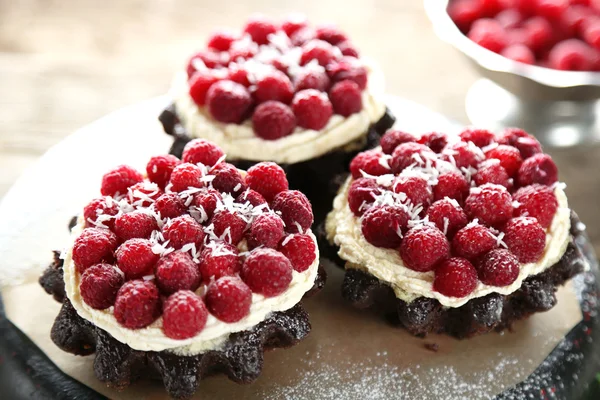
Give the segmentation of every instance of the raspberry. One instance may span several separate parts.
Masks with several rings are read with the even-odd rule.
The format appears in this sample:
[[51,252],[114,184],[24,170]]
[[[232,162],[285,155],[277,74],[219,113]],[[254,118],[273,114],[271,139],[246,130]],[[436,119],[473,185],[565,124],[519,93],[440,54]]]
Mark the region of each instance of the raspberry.
[[449,3],[448,8],[448,13],[456,25],[463,33],[467,33],[474,21],[478,19],[481,15],[481,6],[479,0],[456,0]]
[[569,0],[537,0],[537,4],[536,11],[538,15],[542,16],[551,20],[558,20],[565,13],[569,6]]
[[154,217],[145,212],[140,210],[121,215],[115,220],[114,230],[118,237],[123,240],[127,240],[135,238],[149,238],[152,232],[153,231],[158,229],[157,221]]
[[254,42],[258,43],[260,45],[264,45],[269,43],[268,36],[277,32],[278,28],[275,23],[271,21],[264,16],[260,15],[255,15],[250,17],[245,26],[242,32],[249,34]]
[[583,37],[586,42],[591,46],[597,49],[600,49],[600,23],[597,21],[595,21],[585,24],[585,28],[581,30],[583,30]]
[[546,154],[536,154],[524,161],[519,170],[518,175],[518,182],[520,186],[525,186],[537,183],[548,186],[558,181],[558,170],[556,165],[550,156]]
[[204,50],[195,54],[190,58],[188,62],[187,69],[188,78],[192,77],[198,70],[214,69],[226,64],[226,60],[222,57],[222,53],[210,50]]
[[224,242],[219,242],[209,247],[205,248],[202,253],[199,269],[202,277],[205,283],[209,283],[211,278],[218,279],[224,276],[232,276],[237,274],[241,269],[241,261],[238,255],[239,253],[237,247]]
[[153,209],[162,219],[167,218],[175,218],[185,213],[187,209],[184,203],[176,193],[167,193],[161,195],[152,206]]
[[457,142],[446,147],[442,152],[444,159],[450,162],[454,160],[453,164],[460,168],[476,167],[480,161],[483,161],[484,157],[483,153],[475,146],[462,142]]
[[340,50],[343,56],[359,58],[359,53],[355,46],[354,47],[353,43],[348,40],[347,40],[337,44],[337,46]]
[[163,306],[163,324],[162,329],[165,335],[170,338],[179,340],[193,337],[201,331],[202,331],[206,323],[208,316],[207,308],[201,298],[191,291],[181,290],[168,297]]
[[493,133],[487,130],[483,129],[477,129],[469,128],[462,131],[459,135],[461,139],[465,142],[471,142],[477,146],[481,148],[487,146],[492,143],[495,137]]
[[205,235],[201,225],[189,215],[182,215],[184,216],[177,217],[168,221],[162,229],[162,232],[165,239],[169,241],[169,247],[176,249],[180,249],[187,244],[195,244],[196,251],[200,251],[203,245]]
[[350,209],[354,215],[359,216],[363,214],[374,201],[377,194],[381,193],[381,190],[378,186],[375,180],[368,178],[361,178],[354,180],[350,186],[348,194],[348,201]]
[[213,189],[207,189],[197,193],[194,197],[192,204],[197,207],[201,209],[200,213],[202,218],[202,222],[209,220],[212,218],[218,202],[222,200],[221,194],[217,191]]
[[286,291],[292,279],[293,268],[291,262],[281,253],[273,249],[259,248],[252,251],[244,262],[241,272],[241,276],[243,280],[250,288],[252,292],[261,294],[267,297],[274,297]]
[[400,175],[395,180],[392,187],[395,193],[402,193],[406,194],[407,198],[414,206],[421,205],[426,208],[430,205],[433,199],[433,193],[426,179],[415,176],[406,176]]
[[222,79],[214,70],[201,70],[203,71],[198,71],[193,74],[189,82],[189,94],[192,99],[196,105],[200,106],[204,106],[206,104],[207,94],[211,86]]
[[527,216],[536,218],[543,228],[548,228],[551,224],[558,207],[558,202],[554,193],[550,187],[537,184],[532,185],[520,188],[513,196],[513,200],[518,203],[514,213],[515,216]]
[[228,66],[227,79],[240,84],[246,87],[250,87],[251,83],[249,79],[249,74],[247,68],[242,65],[236,63],[232,63]]
[[526,64],[532,65],[535,64],[535,54],[526,46],[522,44],[516,44],[506,47],[500,54],[503,56],[512,60]]
[[276,248],[284,235],[284,224],[282,219],[274,213],[265,213],[257,216],[253,221],[251,225],[248,237],[248,244],[250,248],[255,248],[261,246],[271,248]]
[[117,238],[113,233],[106,229],[92,228],[86,228],[74,242],[72,253],[72,258],[76,268],[79,273],[83,273],[88,268],[95,264],[103,262],[112,262],[114,259],[114,251],[118,245]]
[[481,10],[482,16],[487,16],[492,17],[497,15],[503,8],[507,6],[506,1],[502,0],[479,0],[481,5]]
[[452,238],[456,233],[459,230],[466,226],[468,222],[467,216],[457,202],[447,198],[440,200],[433,203],[428,209],[426,214],[429,220],[435,224],[447,237]]
[[541,144],[533,137],[526,137],[517,139],[514,145],[519,151],[523,159],[529,158],[536,154],[538,154],[542,152]]
[[465,212],[472,218],[477,218],[485,224],[489,226],[493,226],[507,221],[512,215],[513,210],[512,203],[512,199],[510,194],[505,187],[494,184],[486,184],[476,188],[472,188],[469,195],[465,201]]
[[443,232],[436,228],[428,226],[414,227],[407,233],[402,241],[400,248],[400,255],[406,267],[415,271],[422,272],[432,271],[439,262],[449,257],[450,253],[450,245]]
[[214,225],[214,232],[216,236],[229,243],[236,245],[242,240],[247,224],[239,215],[226,210],[215,213],[210,222]]
[[503,28],[508,29],[514,29],[519,27],[523,20],[523,16],[518,10],[510,8],[511,9],[505,9],[496,15],[495,19],[501,24]]
[[435,153],[425,145],[413,142],[406,143],[402,143],[395,148],[392,154],[392,159],[390,164],[391,168],[394,173],[399,173],[406,168],[414,164],[420,166],[424,166],[426,157],[432,157]]
[[196,164],[201,163],[206,166],[211,167],[216,165],[225,155],[221,148],[209,141],[202,139],[194,139],[186,144],[183,151],[182,160],[185,163]]
[[335,26],[331,25],[324,25],[316,28],[316,38],[327,42],[333,45],[336,45],[349,39],[348,37]]
[[395,148],[402,143],[413,142],[417,139],[411,134],[403,131],[397,130],[388,130],[382,137],[380,141],[380,145],[384,154],[392,154]]
[[237,197],[235,201],[238,203],[243,204],[249,203],[254,207],[256,207],[267,203],[266,199],[259,193],[251,189],[247,189]]
[[123,276],[115,267],[109,264],[97,264],[86,269],[82,274],[80,286],[80,292],[83,299],[86,304],[95,309],[102,310],[107,308],[113,305],[115,301],[117,293],[124,281]]
[[154,266],[160,257],[152,251],[153,245],[148,239],[144,239],[135,238],[126,241],[120,245],[116,252],[117,265],[124,274],[126,280],[138,279],[152,274]]
[[279,71],[272,71],[263,76],[255,82],[256,87],[253,93],[255,99],[259,104],[270,100],[278,101],[287,104],[291,102],[294,92],[292,83],[290,80],[285,74]]
[[93,200],[87,205],[84,207],[83,214],[86,227],[93,226],[112,228],[114,225],[114,219],[119,211],[119,208],[116,202],[110,197],[101,197]]
[[247,88],[239,84],[229,80],[223,80],[213,84],[209,89],[207,93],[206,99],[208,110],[214,119],[220,122],[240,124],[248,115],[252,106],[252,97]]
[[327,72],[333,83],[347,80],[352,81],[357,84],[360,90],[364,90],[367,86],[368,78],[367,70],[357,59],[345,57],[341,60],[327,65]]
[[143,175],[133,168],[126,165],[121,165],[105,174],[102,179],[101,190],[101,194],[104,196],[110,196],[115,197],[119,195],[124,195],[127,193],[127,189],[135,184],[144,180]]
[[286,17],[283,21],[281,25],[281,29],[285,32],[288,37],[290,37],[299,30],[308,26],[308,20],[306,16],[298,13],[294,13]]
[[239,321],[249,314],[252,301],[252,293],[249,287],[237,277],[227,277],[220,278],[209,286],[205,297],[205,301],[210,313],[220,320],[229,323],[233,323]]
[[548,59],[550,67],[558,70],[579,71],[588,71],[592,69],[593,59],[592,49],[584,42],[578,39],[567,39],[555,45],[549,53]]
[[477,285],[477,271],[473,265],[466,259],[457,257],[453,257],[441,262],[435,271],[435,276],[433,284],[433,289],[438,292],[446,296],[459,298],[464,297],[473,292]]
[[477,267],[479,279],[486,285],[497,286],[506,286],[512,284],[517,278],[519,274],[519,261],[510,251],[502,249],[497,249],[489,252],[479,261]]
[[396,248],[401,244],[403,234],[407,229],[410,217],[406,210],[398,206],[384,206],[380,207],[373,207],[366,211],[362,219],[361,228],[362,234],[369,243],[377,247],[390,248]]
[[335,113],[346,117],[359,112],[362,110],[362,97],[359,86],[354,81],[346,80],[334,84],[329,94],[330,99]]
[[259,105],[255,110],[252,117],[252,123],[255,134],[260,137],[267,140],[276,140],[292,134],[296,126],[296,118],[291,108],[285,104],[277,101],[268,101]]
[[544,17],[535,16],[524,22],[523,26],[526,36],[526,45],[535,52],[543,51],[545,49],[551,44],[554,36],[554,31],[552,26]]
[[501,165],[499,160],[487,160],[479,164],[478,170],[473,177],[473,179],[477,186],[480,186],[488,183],[501,185],[508,189],[512,186],[509,180],[509,176],[505,169]]
[[458,231],[455,235],[452,241],[452,252],[458,256],[466,258],[472,261],[477,259],[480,256],[498,247],[498,244],[496,238],[491,230],[484,226],[476,224],[470,224]]
[[288,190],[288,182],[285,171],[278,165],[272,162],[260,162],[248,169],[246,177],[246,183],[248,187],[262,195],[267,202],[271,202],[278,193]]
[[386,164],[384,156],[381,151],[374,149],[358,153],[350,163],[350,171],[354,179],[359,178],[363,176],[362,172],[374,176],[378,176],[391,173],[390,169]]
[[427,146],[436,153],[440,153],[446,146],[448,142],[448,138],[446,134],[439,132],[430,132],[422,135],[416,142],[423,144]]
[[302,234],[293,234],[285,238],[281,243],[278,250],[289,259],[294,270],[298,272],[305,272],[313,263],[317,256],[317,248],[315,242],[310,236]]
[[208,41],[207,46],[212,49],[217,51],[224,52],[228,51],[232,43],[237,39],[235,35],[231,32],[227,31],[218,31],[211,34]]
[[295,190],[288,190],[278,193],[274,198],[271,205],[273,210],[279,211],[284,222],[286,232],[291,233],[303,233],[310,228],[314,221],[314,219],[311,204],[304,194]]
[[254,57],[258,53],[259,49],[258,45],[250,40],[245,40],[247,39],[243,38],[232,43],[229,52],[230,59],[233,61],[238,62],[250,59]]
[[129,329],[140,329],[149,325],[157,319],[161,313],[161,304],[159,292],[155,284],[150,281],[134,280],[125,283],[118,291],[114,307],[114,316],[118,323]]
[[163,193],[156,183],[145,181],[136,184],[128,188],[128,201],[132,206],[137,207],[142,207],[146,208],[151,206]]
[[295,95],[292,102],[292,108],[297,120],[298,126],[308,129],[316,130],[320,130],[326,126],[333,113],[333,108],[331,103],[326,94],[313,89],[307,89],[297,92]]
[[295,31],[290,38],[294,46],[302,46],[312,40],[315,39],[316,33],[314,29],[309,27],[305,27]]
[[485,48],[496,53],[500,53],[508,44],[507,34],[505,30],[496,20],[483,18],[475,21],[469,31],[468,36],[472,41]]
[[211,183],[212,183],[213,188],[222,193],[228,193],[234,196],[238,195],[246,189],[246,185],[243,178],[237,168],[231,164],[226,163],[222,163],[212,169],[211,174],[215,176]]
[[300,60],[300,65],[304,65],[308,64],[312,60],[316,60],[321,66],[325,67],[331,62],[336,59],[335,48],[330,44],[324,41],[320,40],[312,40],[302,45],[302,52]]
[[175,167],[182,163],[177,157],[170,155],[163,155],[152,157],[146,167],[146,172],[149,180],[157,184],[162,189],[164,189],[170,178],[172,172]]
[[189,253],[177,250],[159,259],[155,267],[156,283],[162,293],[167,294],[175,293],[179,290],[195,290],[199,287],[201,280],[200,270],[193,260]]
[[295,82],[295,90],[299,91],[307,89],[314,89],[320,91],[325,92],[329,89],[330,85],[330,80],[328,76],[325,71],[321,68],[318,69],[314,68],[307,68],[302,70],[296,77]]
[[200,188],[205,186],[201,179],[203,176],[202,170],[196,165],[188,163],[177,165],[173,170],[169,182],[169,189],[173,192],[181,192],[189,189],[190,188]]
[[500,161],[500,165],[504,168],[509,177],[515,176],[519,169],[523,161],[519,151],[514,147],[506,145],[498,145],[498,146],[490,150],[485,153],[488,159],[496,159]]
[[442,174],[438,177],[438,183],[433,188],[434,200],[440,200],[446,197],[453,199],[462,204],[464,200],[468,195],[469,191],[469,183],[463,175],[458,173],[453,172]]
[[505,235],[503,239],[509,249],[517,258],[522,263],[537,262],[543,254],[545,247],[546,234],[543,228],[535,218],[529,217],[518,217],[510,220],[504,228]]

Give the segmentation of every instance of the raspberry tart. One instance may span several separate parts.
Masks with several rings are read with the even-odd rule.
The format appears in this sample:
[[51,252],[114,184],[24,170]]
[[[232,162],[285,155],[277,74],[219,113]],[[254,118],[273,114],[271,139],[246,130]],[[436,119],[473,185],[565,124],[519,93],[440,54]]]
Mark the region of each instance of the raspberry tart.
[[413,334],[421,336],[431,332],[445,333],[461,338],[510,327],[514,321],[555,306],[557,288],[588,265],[574,241],[585,229],[569,208],[563,184],[559,182],[557,168],[551,157],[543,152],[536,139],[520,129],[509,129],[498,135],[479,129],[466,129],[457,136],[435,132],[417,136],[397,131],[388,131],[382,138],[380,147],[357,155],[350,165],[351,175],[339,191],[326,222],[326,234],[331,246],[329,253],[345,267],[342,295],[356,307],[377,309]]
[[261,373],[264,350],[295,345],[310,332],[310,324],[301,302],[304,297],[322,287],[325,275],[319,268],[319,251],[311,228],[313,217],[310,203],[302,193],[288,189],[284,171],[274,163],[260,163],[246,173],[225,162],[222,150],[212,143],[201,140],[192,162],[184,162],[171,155],[152,157],[144,174],[128,166],[119,166],[103,176],[100,196],[84,207],[72,230],[72,242],[45,272],[39,283],[63,305],[52,329],[51,338],[62,350],[79,355],[95,354],[94,370],[97,377],[110,386],[122,389],[142,375],[160,377],[171,397],[190,398],[205,375],[223,372],[237,383],[253,382]]
[[209,38],[206,48],[193,55],[188,61],[187,67],[176,75],[170,92],[173,102],[159,117],[167,134],[175,137],[171,153],[186,160],[189,140],[201,137],[217,144],[228,154],[230,162],[244,170],[261,161],[275,161],[286,170],[292,188],[303,190],[316,207],[315,201],[323,199],[324,192],[332,196],[323,201],[325,214],[338,187],[330,189],[332,177],[343,172],[352,158],[358,151],[375,146],[380,136],[394,121],[383,100],[383,74],[371,60],[361,57],[346,34],[333,25],[310,26],[305,17],[296,15],[277,22],[260,15],[253,15],[240,32],[217,31]]

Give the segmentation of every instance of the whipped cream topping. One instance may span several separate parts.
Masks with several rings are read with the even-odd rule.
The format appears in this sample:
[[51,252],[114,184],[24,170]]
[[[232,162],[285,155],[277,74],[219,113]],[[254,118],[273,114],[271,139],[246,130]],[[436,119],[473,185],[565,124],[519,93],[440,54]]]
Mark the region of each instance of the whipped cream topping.
[[527,277],[541,273],[559,261],[565,252],[570,239],[570,212],[565,192],[560,184],[555,186],[555,192],[558,202],[558,209],[547,232],[544,254],[538,262],[534,263],[521,264],[519,276],[511,285],[500,287],[486,285],[479,281],[475,290],[468,296],[461,298],[449,297],[433,290],[434,272],[418,272],[405,267],[398,251],[394,249],[387,249],[374,246],[365,239],[361,231],[361,220],[351,212],[348,203],[348,192],[352,180],[350,176],[341,188],[334,201],[334,208],[327,217],[326,226],[328,240],[339,247],[339,256],[346,261],[346,268],[354,268],[362,270],[389,284],[394,290],[396,297],[406,302],[410,302],[419,297],[436,298],[444,307],[460,307],[472,299],[495,293],[507,295],[516,291]]

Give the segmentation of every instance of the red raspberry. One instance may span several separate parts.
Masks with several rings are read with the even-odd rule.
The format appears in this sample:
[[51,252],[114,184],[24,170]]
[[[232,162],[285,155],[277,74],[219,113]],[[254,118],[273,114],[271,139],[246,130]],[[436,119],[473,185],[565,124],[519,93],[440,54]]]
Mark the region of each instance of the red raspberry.
[[306,16],[298,13],[293,13],[295,14],[288,15],[283,21],[281,25],[281,29],[285,32],[288,37],[290,37],[299,30],[308,26],[308,20]]
[[199,287],[201,280],[200,270],[192,258],[189,253],[179,250],[168,254],[158,260],[155,270],[156,278],[156,283],[163,294],[169,294],[177,292],[179,290],[195,290]]
[[203,245],[205,235],[201,225],[189,215],[182,215],[184,216],[177,217],[168,221],[162,229],[162,232],[165,239],[169,241],[169,247],[176,249],[180,249],[187,244],[195,244],[196,251],[200,251]]
[[510,9],[505,9],[496,15],[495,19],[501,24],[503,28],[508,29],[513,29],[518,28],[523,21],[523,15],[519,11],[515,9],[509,8]]
[[249,79],[249,74],[247,68],[242,65],[238,64],[234,62],[228,66],[227,79],[240,84],[246,87],[250,87],[251,83]]
[[272,162],[260,162],[248,169],[246,177],[246,183],[248,187],[262,195],[267,202],[271,202],[278,193],[288,190],[288,182],[285,171],[278,165]]
[[543,254],[545,247],[546,234],[543,228],[535,218],[529,217],[518,217],[510,220],[504,228],[505,235],[503,239],[509,249],[517,258],[522,263],[537,262]]
[[448,8],[448,13],[456,25],[463,33],[467,33],[474,21],[481,17],[481,3],[477,0],[456,0],[449,3]]
[[122,273],[112,265],[108,264],[97,264],[88,268],[83,272],[80,285],[80,292],[83,299],[86,304],[95,309],[103,310],[113,305],[115,301],[117,293],[124,281]]
[[155,218],[142,210],[135,210],[135,211],[125,214],[119,216],[115,221],[114,231],[120,239],[125,240],[136,238],[149,238],[152,232],[153,231],[158,229],[158,225]]
[[243,178],[237,168],[231,164],[226,163],[222,163],[211,170],[211,175],[215,175],[212,181],[212,187],[222,193],[228,193],[236,196],[246,190],[246,185]]
[[509,59],[526,64],[532,65],[536,63],[535,54],[526,46],[522,44],[515,44],[507,47],[499,54]]
[[298,126],[308,129],[316,130],[320,130],[326,126],[333,113],[333,108],[331,103],[326,94],[313,89],[307,89],[297,92],[295,95],[292,102],[292,108],[297,120]]
[[296,77],[295,82],[295,90],[299,91],[307,89],[313,89],[324,92],[328,91],[330,84],[330,80],[328,76],[324,70],[320,68],[319,69],[313,68],[307,68],[302,70]]
[[352,81],[357,84],[361,91],[367,87],[368,77],[366,68],[357,59],[345,57],[341,60],[327,65],[327,72],[333,83],[347,80]]
[[207,94],[211,86],[222,79],[214,70],[201,70],[193,73],[189,82],[189,94],[192,99],[196,105],[201,106],[205,106],[207,98]]
[[151,206],[163,193],[161,189],[155,183],[147,181],[143,181],[132,186],[128,188],[128,201],[132,206],[137,207],[142,207],[146,208]]
[[316,38],[327,42],[333,45],[336,45],[347,40],[349,38],[334,25],[324,25],[317,27],[316,32]]
[[101,197],[93,200],[87,205],[84,207],[83,214],[86,227],[93,226],[112,228],[114,227],[114,221],[115,217],[119,211],[119,207],[113,199],[109,197]]
[[214,119],[220,122],[239,124],[247,117],[251,109],[253,101],[248,89],[242,85],[229,80],[223,80],[213,84],[209,89],[207,93],[206,99],[208,110]]
[[250,59],[254,57],[258,53],[259,49],[257,44],[249,40],[243,38],[232,43],[229,51],[229,55],[231,60],[237,62]]
[[329,96],[335,113],[346,117],[359,112],[362,110],[362,97],[359,86],[355,82],[348,80],[335,83],[329,93]]
[[510,194],[505,187],[493,184],[485,184],[476,188],[472,188],[469,195],[465,201],[465,212],[472,218],[476,218],[488,226],[493,226],[507,221],[512,215],[513,210],[512,203],[512,199]]
[[422,135],[416,142],[423,144],[427,146],[436,153],[440,153],[446,146],[448,142],[448,138],[446,134],[438,132],[430,132]]
[[477,129],[469,128],[462,131],[459,135],[464,142],[473,142],[476,146],[481,148],[487,146],[493,142],[495,135],[491,132],[487,130],[483,129]]
[[524,161],[519,170],[518,175],[518,182],[520,186],[525,186],[537,183],[548,186],[558,181],[558,170],[556,165],[550,156],[546,154],[536,154]]
[[140,329],[149,325],[157,319],[161,313],[161,303],[159,291],[155,284],[150,281],[134,280],[125,283],[118,291],[114,307],[114,316],[118,323],[129,329]]
[[348,40],[347,40],[337,44],[337,46],[340,50],[343,56],[359,58],[359,53],[355,46],[354,47],[353,43]]
[[479,278],[483,284],[494,286],[507,286],[513,283],[517,278],[520,271],[518,259],[509,251],[504,249],[497,249],[489,252],[479,261],[477,267]]
[[545,50],[550,45],[553,40],[554,34],[554,30],[551,24],[544,17],[534,16],[524,22],[523,27],[525,31],[525,44],[535,52],[539,52]]
[[402,193],[406,194],[407,198],[414,206],[421,205],[426,208],[430,205],[433,200],[433,194],[431,188],[428,183],[427,180],[421,177],[413,176],[406,176],[400,175],[395,180],[392,187],[395,193]]
[[105,174],[102,179],[101,190],[101,194],[104,196],[113,196],[124,195],[127,193],[127,189],[135,184],[144,180],[143,175],[133,168],[126,165],[121,165]]
[[526,159],[534,155],[542,152],[540,143],[532,136],[520,129],[514,128],[510,128],[501,133],[497,139],[500,144],[507,144],[516,147],[519,151],[523,159]]
[[505,30],[496,20],[483,18],[475,21],[469,31],[468,36],[474,42],[487,49],[496,53],[500,53],[508,44],[507,34]]
[[252,120],[253,129],[256,135],[267,140],[276,140],[292,134],[296,126],[296,118],[291,108],[285,104],[277,101],[266,101],[258,106],[253,113]]
[[224,242],[213,242],[214,244],[209,247],[207,246],[203,251],[199,268],[202,278],[205,283],[209,283],[211,278],[218,279],[224,276],[232,276],[237,274],[241,269],[241,260],[238,255],[239,253],[237,247]]
[[250,17],[245,26],[242,32],[249,34],[254,42],[258,43],[260,45],[264,45],[269,43],[268,36],[277,32],[278,28],[275,23],[270,20],[262,15],[255,15]]
[[257,103],[261,103],[272,100],[288,104],[290,103],[294,94],[294,91],[292,83],[286,74],[276,70],[268,73],[258,79],[256,83],[255,82],[256,87],[253,93],[255,99]]
[[79,273],[83,273],[86,269],[95,264],[103,262],[112,262],[114,259],[114,251],[118,244],[117,237],[110,231],[106,229],[94,228],[86,228],[74,242],[72,253],[72,257],[76,268]]
[[294,46],[302,46],[312,40],[316,38],[316,33],[314,29],[310,27],[305,27],[296,31],[290,38]]
[[247,225],[246,221],[237,214],[225,210],[216,212],[210,222],[214,225],[214,232],[216,236],[229,243],[236,245],[241,241],[244,235]]
[[172,172],[175,167],[182,162],[176,157],[170,154],[168,155],[163,155],[152,157],[146,167],[146,172],[149,180],[157,184],[162,189],[164,189],[170,178]]
[[485,153],[488,159],[496,159],[500,161],[500,165],[504,168],[509,177],[515,176],[519,169],[523,161],[519,151],[514,147],[506,145],[499,145]]
[[380,145],[384,154],[392,154],[395,148],[399,145],[403,143],[411,142],[415,142],[416,138],[411,134],[403,131],[397,130],[388,130],[382,137],[380,141]]
[[558,202],[552,188],[537,184],[532,185],[520,188],[513,196],[513,200],[517,202],[514,214],[516,216],[528,216],[536,218],[543,228],[548,228],[551,224],[558,207]]
[[593,56],[592,49],[584,42],[578,39],[567,39],[555,45],[550,52],[548,57],[549,65],[552,68],[560,70],[577,71],[588,71],[592,70],[593,62]]
[[498,247],[498,244],[496,238],[490,229],[484,226],[476,224],[471,224],[457,231],[452,241],[452,250],[455,255],[466,258],[472,261],[477,259],[480,256]]
[[476,167],[480,161],[483,161],[484,157],[483,153],[476,147],[463,142],[457,142],[446,147],[442,152],[444,159],[450,162],[454,160],[453,164],[460,168]]
[[317,257],[317,247],[314,241],[310,236],[302,234],[294,234],[286,237],[281,243],[278,250],[289,259],[294,270],[298,272],[305,272],[313,263]]
[[390,248],[397,248],[400,244],[402,240],[402,235],[407,231],[408,223],[410,217],[408,213],[404,208],[397,206],[383,206],[381,207],[373,207],[366,211],[362,219],[361,228],[362,234],[369,243],[377,247]]
[[152,274],[154,266],[160,257],[152,251],[153,245],[149,240],[136,238],[125,241],[120,245],[116,252],[117,265],[124,274],[126,280],[138,279]]
[[170,187],[167,188],[174,192],[181,192],[193,188],[200,188],[205,186],[205,183],[201,180],[203,176],[202,170],[196,165],[188,163],[177,165],[172,171],[169,183]]
[[206,307],[201,298],[191,291],[181,290],[168,297],[163,306],[163,324],[162,329],[165,335],[170,338],[180,340],[193,337],[203,330],[208,317],[208,312]]
[[457,231],[461,229],[467,225],[468,219],[463,210],[456,201],[446,198],[435,202],[429,207],[426,214],[429,220],[435,224],[447,237],[451,238],[455,235]]
[[354,180],[350,186],[348,194],[348,201],[350,209],[354,215],[359,216],[363,214],[370,206],[370,203],[373,203],[377,194],[381,193],[381,190],[374,179],[366,178],[360,178],[355,180]]
[[596,49],[600,49],[600,21],[596,20],[585,24],[583,30],[582,28],[583,34],[583,38],[588,44]]
[[569,0],[537,0],[537,4],[536,11],[538,15],[542,16],[551,20],[559,20],[569,7]]
[[238,203],[243,204],[249,203],[254,207],[256,207],[267,203],[266,199],[259,193],[251,189],[246,189],[243,193],[238,196],[235,201]]
[[187,209],[184,203],[176,193],[167,193],[161,195],[152,206],[153,210],[163,219],[166,218],[175,218],[180,216],[185,213]]
[[324,41],[320,40],[312,40],[302,45],[302,53],[300,61],[300,65],[304,65],[308,64],[312,60],[316,60],[318,64],[324,67],[337,58],[336,56],[335,47],[328,43]]
[[469,184],[464,176],[460,173],[451,173],[441,174],[438,178],[438,183],[433,188],[434,199],[435,201],[443,199],[447,197],[455,200],[462,204],[464,200],[469,194]]
[[502,0],[479,0],[481,5],[481,10],[482,16],[492,17],[497,15],[504,7],[507,7],[506,1]]
[[245,261],[242,267],[241,276],[244,281],[250,288],[252,292],[261,294],[267,297],[274,297],[286,291],[292,279],[293,268],[291,262],[281,253],[273,249],[259,248],[252,251]]
[[354,157],[350,164],[350,170],[353,178],[357,179],[363,176],[362,172],[370,175],[377,176],[388,174],[391,172],[390,168],[386,164],[384,156],[380,150],[372,149],[360,153]]
[[207,46],[212,49],[222,52],[228,51],[232,43],[237,39],[236,35],[231,32],[222,30],[212,33],[208,40]]
[[501,165],[499,160],[487,160],[479,164],[478,170],[473,177],[473,179],[477,186],[480,186],[488,183],[501,185],[508,189],[512,186],[512,182],[509,180],[509,176],[505,169]]
[[284,224],[282,219],[277,215],[273,213],[265,213],[257,216],[253,221],[251,225],[248,237],[248,244],[250,248],[255,248],[261,246],[271,248],[276,248],[284,235]]
[[459,298],[467,296],[475,290],[478,281],[477,276],[477,271],[473,265],[467,260],[459,257],[454,257],[443,261],[439,265],[436,269],[433,285],[434,290],[446,296]]
[[249,314],[252,301],[252,293],[249,287],[242,281],[239,278],[226,276],[219,279],[209,286],[205,297],[205,301],[210,313],[220,320],[229,323],[234,323],[244,318]]
[[221,148],[213,143],[203,139],[194,139],[186,144],[183,151],[182,160],[185,163],[196,164],[201,163],[209,167],[215,166],[225,155]]
[[274,198],[271,205],[273,210],[280,212],[285,225],[286,232],[291,233],[303,233],[310,228],[314,221],[314,218],[311,204],[304,194],[295,190],[287,190],[277,194]]
[[400,248],[400,255],[406,267],[419,272],[425,272],[433,270],[439,262],[449,257],[450,253],[450,246],[448,241],[443,232],[436,228],[428,226],[414,227],[407,233],[402,241]]
[[394,173],[399,173],[411,165],[424,166],[427,157],[431,158],[436,154],[425,145],[413,142],[409,142],[407,143],[402,143],[395,148],[392,154],[392,159],[390,163],[391,168]]
[[203,214],[201,211],[202,222],[209,220],[212,218],[218,202],[222,200],[221,194],[216,190],[210,188],[197,193],[194,197],[192,204],[197,207],[203,209]]
[[[562,16],[560,21],[562,30],[566,33],[567,36],[572,37],[578,34],[582,33],[585,38],[585,26],[587,25],[588,15],[588,8],[584,5],[578,5],[571,1],[571,5]],[[581,0],[586,2],[589,0]]]
[[197,71],[209,69],[214,69],[226,64],[226,60],[222,54],[222,53],[210,50],[202,50],[191,57],[188,62],[187,69],[188,78],[192,77]]

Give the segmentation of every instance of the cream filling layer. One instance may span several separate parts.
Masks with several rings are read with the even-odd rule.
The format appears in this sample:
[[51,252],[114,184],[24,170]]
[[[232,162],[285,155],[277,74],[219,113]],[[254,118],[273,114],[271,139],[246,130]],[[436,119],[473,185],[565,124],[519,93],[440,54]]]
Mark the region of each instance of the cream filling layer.
[[189,86],[186,73],[182,71],[176,74],[170,93],[175,103],[177,113],[182,124],[191,137],[207,139],[219,145],[228,156],[228,159],[240,159],[256,161],[273,161],[279,163],[296,163],[318,157],[366,136],[370,125],[378,121],[385,114],[386,106],[383,100],[384,84],[382,72],[373,65],[367,62],[369,74],[367,87],[362,94],[363,110],[346,118],[336,114],[331,117],[327,125],[321,131],[309,130],[297,127],[291,135],[275,140],[266,140],[256,136],[252,128],[251,121],[247,120],[242,124],[226,124],[213,120],[205,109],[197,106],[189,95]]
[[448,297],[433,290],[434,272],[418,272],[405,267],[397,250],[380,248],[372,245],[363,237],[361,230],[361,222],[351,211],[348,205],[348,192],[351,181],[350,177],[342,187],[334,201],[334,208],[327,217],[326,226],[328,240],[339,247],[339,256],[346,261],[346,268],[354,268],[362,270],[389,284],[394,290],[396,297],[406,302],[410,302],[419,297],[436,298],[444,307],[460,307],[472,299],[495,293],[507,295],[519,289],[526,278],[540,273],[558,262],[565,252],[569,242],[570,214],[566,195],[561,187],[557,185],[555,192],[558,202],[558,209],[547,232],[545,249],[542,258],[536,263],[521,264],[519,276],[511,285],[502,287],[489,286],[479,282],[475,290],[469,295],[462,298]]
[[[305,293],[313,287],[317,275],[319,263],[319,252],[317,247],[314,263],[305,271],[301,273],[293,271],[293,278],[288,289],[279,296],[268,298],[258,294],[253,294],[250,312],[246,317],[236,323],[226,323],[221,321],[209,314],[205,327],[200,333],[190,339],[176,340],[165,336],[162,330],[162,318],[158,319],[147,327],[136,330],[126,329],[118,323],[113,314],[113,307],[103,310],[97,310],[90,307],[84,302],[79,291],[80,277],[76,272],[72,257],[72,246],[65,252],[64,263],[64,277],[66,294],[79,315],[110,334],[117,340],[136,350],[145,351],[161,351],[166,350],[181,355],[193,355],[220,348],[227,340],[230,334],[250,329],[266,319],[273,313],[288,310],[300,302]],[[82,218],[80,218],[77,225],[73,228],[71,237],[73,242],[79,235],[84,227]],[[315,236],[310,230],[307,234],[316,242]]]

